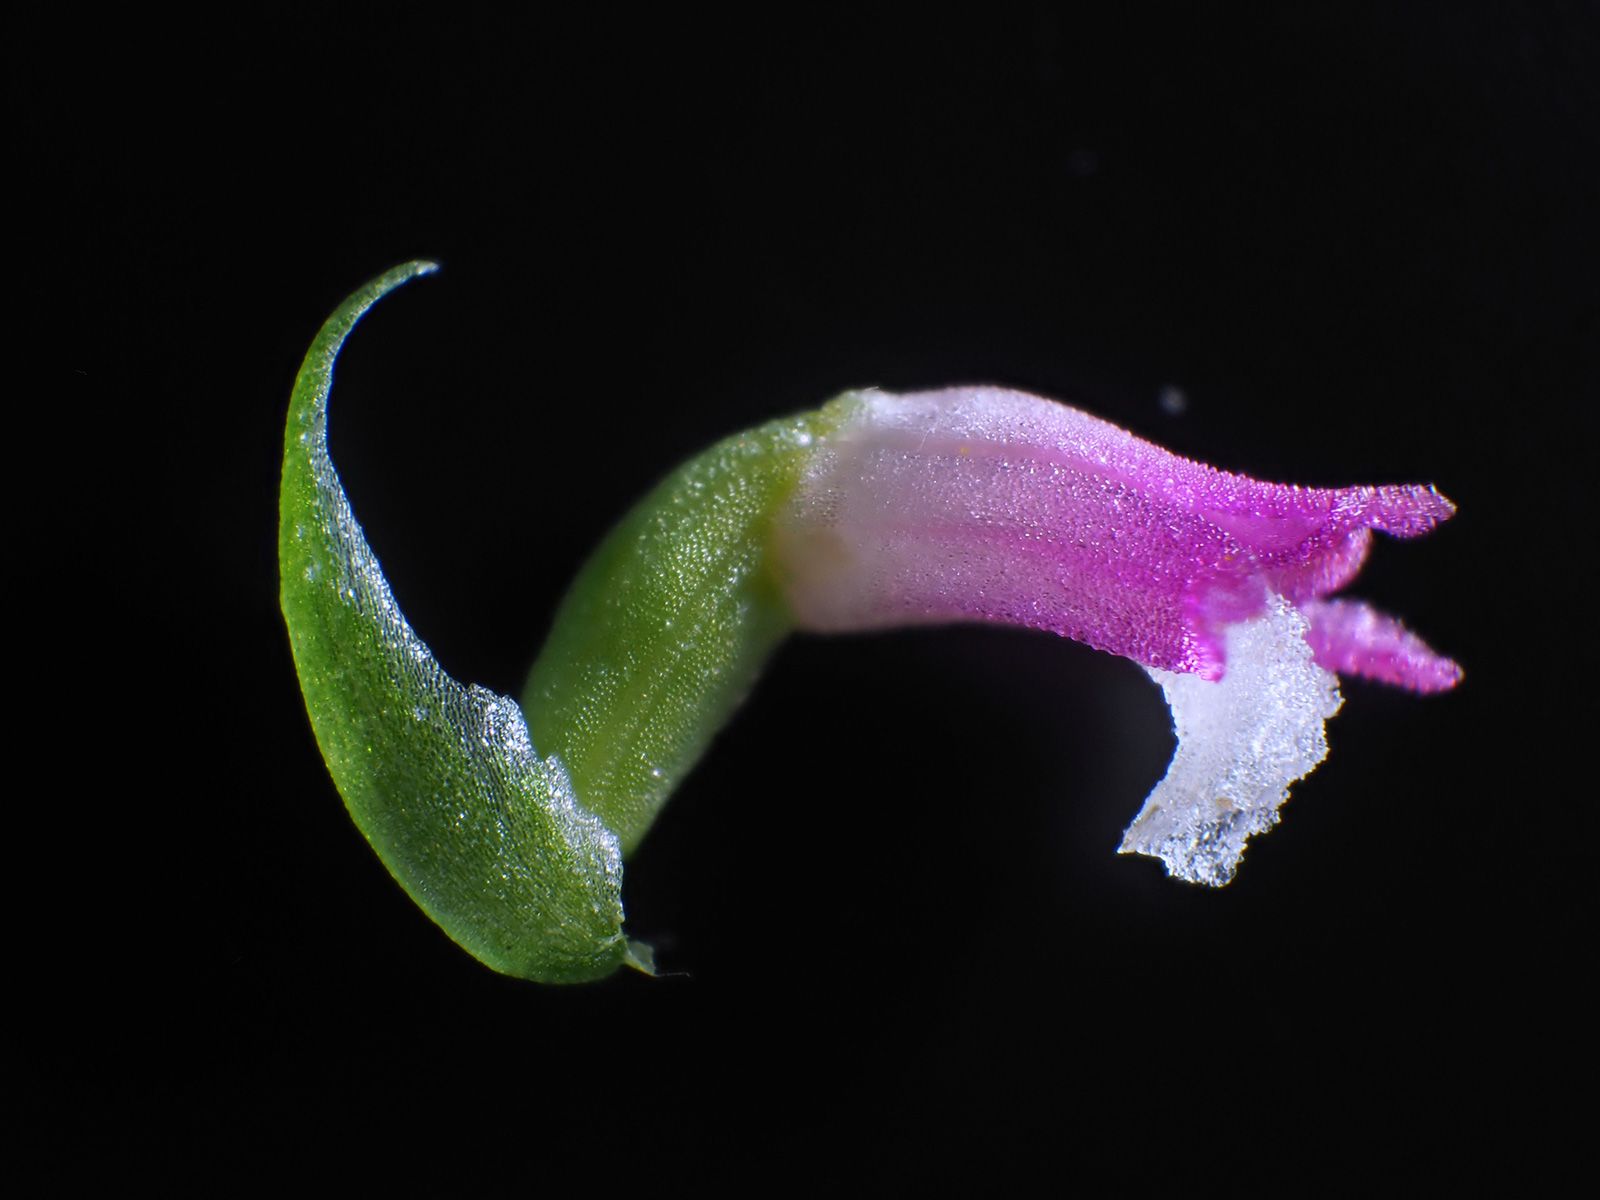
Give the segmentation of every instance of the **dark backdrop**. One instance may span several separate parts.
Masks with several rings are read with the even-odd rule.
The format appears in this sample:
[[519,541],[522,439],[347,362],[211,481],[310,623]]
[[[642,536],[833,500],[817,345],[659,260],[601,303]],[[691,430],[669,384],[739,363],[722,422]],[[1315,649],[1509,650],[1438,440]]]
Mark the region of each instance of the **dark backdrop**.
[[[814,1168],[823,1148],[860,1147],[868,1179],[938,1179],[951,1159],[1045,1152],[1067,1184],[1101,1160],[1152,1182],[1221,1181],[1274,1145],[1318,1165],[1376,1146],[1419,1170],[1485,1159],[1545,1163],[1563,1135],[1559,1087],[1582,1069],[1577,966],[1592,955],[1590,783],[1578,777],[1594,663],[1586,473],[1594,437],[1600,25],[1594,6],[1355,6],[1254,10],[985,9],[951,21],[776,13],[730,19],[297,13],[195,20],[15,21],[10,89],[30,216],[19,250],[42,280],[31,310],[65,422],[48,499],[94,607],[59,647],[79,714],[110,735],[72,744],[24,870],[48,863],[51,890],[29,921],[37,1056],[54,1120],[185,1159],[242,1133],[279,1147],[417,1120],[464,1161],[512,1163],[532,1183],[558,1154],[595,1151],[596,1172],[650,1175],[667,1149],[687,1150],[702,1173],[775,1151]],[[898,389],[992,380],[1068,400],[1190,456],[1259,476],[1314,484],[1431,480],[1461,505],[1459,518],[1421,543],[1381,543],[1357,588],[1466,665],[1459,691],[1425,700],[1350,681],[1325,763],[1221,893],[1186,887],[1112,851],[1171,749],[1160,695],[1133,665],[1053,638],[979,629],[791,642],[627,868],[629,924],[681,975],[554,991],[494,976],[456,949],[402,896],[347,820],[308,730],[276,604],[275,495],[287,389],[318,322],[360,281],[416,255],[445,265],[374,311],[340,360],[331,446],[406,613],[453,675],[516,694],[567,579],[620,512],[670,466],[724,434],[865,383]]]

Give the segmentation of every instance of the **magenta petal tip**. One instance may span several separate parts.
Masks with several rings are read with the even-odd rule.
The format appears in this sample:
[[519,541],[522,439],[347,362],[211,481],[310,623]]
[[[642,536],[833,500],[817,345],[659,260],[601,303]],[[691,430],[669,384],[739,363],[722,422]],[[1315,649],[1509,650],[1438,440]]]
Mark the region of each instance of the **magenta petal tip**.
[[1460,666],[1448,657],[1439,654],[1396,619],[1360,601],[1343,598],[1303,602],[1299,607],[1310,623],[1307,639],[1319,664],[1338,675],[1352,675],[1423,693],[1436,693],[1454,688],[1464,676]]

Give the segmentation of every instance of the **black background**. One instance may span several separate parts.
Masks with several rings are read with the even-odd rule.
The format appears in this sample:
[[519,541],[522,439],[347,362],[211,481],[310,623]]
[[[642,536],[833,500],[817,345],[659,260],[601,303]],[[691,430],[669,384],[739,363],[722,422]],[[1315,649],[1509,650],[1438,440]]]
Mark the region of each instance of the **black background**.
[[[726,19],[294,13],[163,23],[141,14],[71,29],[23,16],[11,42],[25,266],[40,269],[31,313],[57,404],[46,519],[23,507],[18,524],[68,555],[86,615],[49,654],[71,690],[69,768],[29,809],[25,869],[47,866],[23,932],[39,1019],[27,1044],[53,1121],[183,1160],[241,1137],[281,1148],[353,1135],[375,1160],[394,1121],[469,1163],[509,1164],[530,1183],[567,1153],[613,1175],[692,1177],[772,1156],[803,1170],[859,1150],[851,1178],[915,1183],[966,1157],[997,1171],[1038,1151],[1066,1184],[1106,1165],[1150,1182],[1221,1184],[1273,1149],[1316,1169],[1376,1150],[1419,1172],[1493,1159],[1540,1175],[1564,1141],[1565,1087],[1585,1077],[1579,972],[1592,953],[1590,783],[1579,776],[1594,665],[1590,525],[1600,185],[1600,19],[1594,6],[1370,6],[1128,10],[985,7],[954,20],[767,12]],[[406,613],[454,676],[516,694],[567,579],[623,509],[669,467],[725,434],[866,383],[898,390],[986,380],[1065,399],[1196,459],[1302,484],[1431,480],[1461,506],[1458,518],[1420,543],[1380,542],[1355,592],[1396,613],[1467,668],[1458,692],[1425,700],[1350,681],[1329,756],[1221,893],[1188,887],[1112,850],[1170,753],[1165,706],[1132,664],[1050,638],[988,628],[790,642],[627,869],[629,924],[678,975],[553,990],[494,976],[451,945],[395,887],[347,820],[308,730],[276,604],[275,495],[288,385],[317,324],[359,282],[419,255],[445,267],[380,304],[348,344],[333,399],[332,453]]]

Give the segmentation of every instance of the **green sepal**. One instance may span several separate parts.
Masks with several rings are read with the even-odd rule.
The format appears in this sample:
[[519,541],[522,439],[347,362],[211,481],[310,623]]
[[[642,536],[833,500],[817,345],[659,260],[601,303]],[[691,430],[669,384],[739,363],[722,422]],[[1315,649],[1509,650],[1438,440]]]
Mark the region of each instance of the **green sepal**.
[[676,469],[631,510],[593,553],[568,591],[523,691],[523,702],[536,743],[565,761],[580,797],[620,836],[625,854],[631,853],[673,791],[754,684],[773,648],[794,628],[768,555],[773,516],[793,493],[815,445],[847,411],[832,405],[728,437]]
[[346,336],[367,308],[389,291],[435,266],[417,261],[388,272],[347,298],[317,334],[295,381],[285,439],[279,546],[282,606],[308,714],[328,767],[355,823],[399,883],[450,937],[496,971],[545,982],[577,982],[605,976],[624,963],[644,967],[649,952],[630,945],[622,930],[622,853],[618,835],[582,804],[559,757],[536,755],[522,714],[514,700],[451,680],[407,623],[355,518],[327,451],[327,403],[335,359]]

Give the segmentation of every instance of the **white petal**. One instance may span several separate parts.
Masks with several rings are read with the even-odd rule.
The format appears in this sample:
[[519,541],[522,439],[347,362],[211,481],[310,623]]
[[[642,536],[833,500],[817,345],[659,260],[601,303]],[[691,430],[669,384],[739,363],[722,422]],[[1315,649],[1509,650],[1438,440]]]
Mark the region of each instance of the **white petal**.
[[1230,627],[1226,637],[1226,672],[1219,682],[1147,667],[1169,700],[1178,745],[1167,772],[1125,834],[1120,852],[1147,854],[1162,859],[1171,875],[1215,887],[1228,883],[1237,868],[1248,838],[1273,826],[1291,783],[1312,772],[1328,753],[1323,723],[1341,707],[1337,676],[1316,665],[1306,638],[1308,622],[1286,599],[1272,595],[1263,614]]

